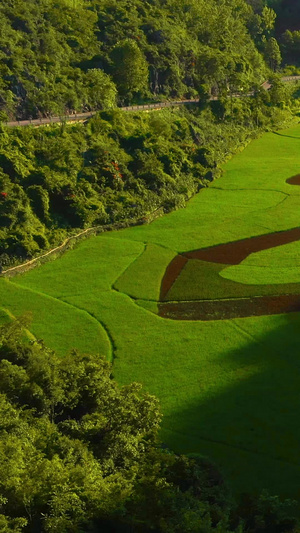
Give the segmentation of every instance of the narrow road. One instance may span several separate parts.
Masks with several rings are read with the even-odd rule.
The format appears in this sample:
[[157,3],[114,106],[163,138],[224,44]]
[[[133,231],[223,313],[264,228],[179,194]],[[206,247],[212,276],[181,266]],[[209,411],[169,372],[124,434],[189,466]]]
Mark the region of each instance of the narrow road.
[[[45,124],[58,123],[64,121],[70,122],[74,121],[75,122],[84,121],[91,118],[99,112],[99,110],[82,113],[75,113],[70,115],[58,116],[46,118],[34,119],[19,121],[12,121],[4,123],[7,127],[26,126],[30,125],[34,126],[47,125]],[[118,108],[125,111],[142,111],[165,108],[175,106],[187,104],[195,104],[199,102],[199,99],[191,99],[189,100],[182,100],[158,103],[140,105],[128,106]]]
[[[84,121],[94,116],[99,110],[82,113],[75,113],[70,115],[58,116],[44,118],[24,120],[22,121],[12,121],[4,123],[7,127],[26,126],[30,125],[35,126],[45,125],[53,123],[59,123],[63,121],[70,122],[77,122]],[[165,108],[169,108],[175,106],[189,104],[196,104],[200,101],[197,99],[188,99],[184,100],[180,100],[149,104],[128,106],[118,108],[126,112],[131,111],[144,111]],[[300,76],[287,76],[280,79],[284,82],[300,81]],[[272,85],[267,81],[262,84],[263,89],[268,90]],[[211,100],[216,100],[218,97],[211,97]]]

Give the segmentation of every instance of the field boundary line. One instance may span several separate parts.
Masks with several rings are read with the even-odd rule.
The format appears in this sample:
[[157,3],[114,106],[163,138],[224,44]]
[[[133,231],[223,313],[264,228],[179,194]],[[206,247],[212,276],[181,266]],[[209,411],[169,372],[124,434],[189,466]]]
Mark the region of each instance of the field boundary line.
[[220,190],[224,192],[229,191],[246,191],[265,192],[263,191],[271,192],[275,192],[280,193],[289,197],[292,196],[299,196],[299,193],[293,194],[288,193],[284,191],[276,189],[272,189],[258,188],[259,189],[253,188],[225,188],[213,185],[209,188],[213,189]]
[[[147,243],[145,243],[141,241],[136,241],[134,242],[139,242],[143,245],[143,249],[142,250],[125,268],[115,279],[111,284],[111,290],[114,290],[123,294],[124,292],[115,287],[115,285],[120,278],[122,276],[123,276],[130,267],[144,254],[147,248]],[[126,293],[124,293],[124,294],[128,294]]]
[[87,314],[100,325],[103,329],[107,337],[108,342],[110,347],[109,360],[109,362],[113,363],[116,357],[115,353],[116,349],[116,345],[114,340],[107,325],[102,321],[95,316],[94,314],[87,310],[83,308],[69,302],[61,298],[57,298],[54,299],[56,299],[60,302],[64,303],[72,307],[77,310],[81,311]]
[[[216,302],[220,302],[224,301],[233,302],[237,300],[246,300],[258,298],[262,298],[259,294],[254,296],[238,297],[229,297],[214,299],[205,298],[207,299],[182,300],[176,300],[158,301],[159,304],[172,304],[189,303],[193,303]],[[271,297],[275,297],[283,295],[284,296],[298,296],[298,293],[294,293],[286,292],[288,293],[273,294],[267,295],[265,296]],[[299,284],[300,287],[300,283],[296,283]],[[242,318],[244,317],[239,317]]]
[[[282,459],[269,455],[265,452],[261,452],[249,449],[250,448],[244,448],[240,446],[233,444],[226,443],[225,441],[220,441],[200,436],[199,439],[205,442],[211,443],[230,448],[239,450],[246,453],[252,453],[252,454],[264,457],[268,457],[270,460],[299,467],[299,463],[297,461],[293,462],[286,459]],[[178,430],[171,429],[165,428],[171,433],[182,435],[186,435],[186,433],[182,431]],[[189,456],[189,453],[185,454]],[[198,453],[201,455],[201,452]]]
[[67,244],[73,239],[75,239],[85,234],[89,231],[91,231],[95,228],[89,228],[73,236],[66,238],[61,245],[59,245],[56,247],[51,249],[47,252],[39,256],[19,265],[14,266],[2,271],[1,274],[3,276],[8,273],[30,266],[37,262],[39,260],[52,254],[57,251],[62,251]]
[[[115,223],[99,226],[94,226],[86,229],[74,235],[68,237],[59,245],[36,257],[18,265],[5,269],[0,272],[0,277],[11,277],[19,273],[21,274],[36,266],[40,266],[39,261],[45,258],[51,259],[52,255],[64,253],[69,249],[68,246],[74,239],[74,244],[80,241],[80,237],[87,236],[95,236],[113,231],[116,231],[127,228],[151,223],[162,215],[162,207],[160,206],[150,213],[138,219],[133,219],[132,221]],[[142,242],[141,240],[136,242]]]
[[9,280],[9,282],[15,287],[19,289],[24,290],[51,300],[61,303],[61,304],[72,308],[78,311],[88,315],[91,319],[97,323],[97,327],[104,330],[104,332],[107,338],[109,348],[109,352],[108,356],[111,363],[114,358],[114,354],[113,347],[111,341],[110,334],[109,336],[106,329],[98,319],[86,310],[76,306],[64,300],[57,297],[52,296],[42,291],[40,291],[27,287],[20,285],[13,281]]
[[[29,340],[33,341],[37,341],[37,339],[35,335],[27,328],[23,326],[22,327]],[[0,310],[4,311],[4,313],[6,313],[8,317],[9,318],[13,321],[18,319],[10,310],[4,307],[0,307]]]

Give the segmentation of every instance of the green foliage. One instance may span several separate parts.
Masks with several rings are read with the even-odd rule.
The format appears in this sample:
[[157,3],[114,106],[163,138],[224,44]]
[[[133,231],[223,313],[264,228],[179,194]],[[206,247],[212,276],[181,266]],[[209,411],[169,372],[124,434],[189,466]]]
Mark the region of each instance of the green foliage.
[[87,126],[81,124],[34,129],[5,129],[0,141],[0,231],[0,253],[16,258],[23,258],[35,255],[38,251],[58,242],[73,228],[83,228],[110,223],[142,219],[160,208],[165,212],[182,207],[189,198],[209,181],[220,175],[219,165],[251,136],[256,134],[256,125],[267,125],[272,120],[273,108],[268,107],[270,103],[284,109],[290,100],[290,95],[282,89],[277,80],[269,95],[264,90],[254,99],[222,99],[218,102],[207,103],[202,110],[195,107],[190,109],[183,108],[150,113],[125,113],[119,110],[104,111],[88,122]]
[[[267,5],[263,9],[272,11],[276,13],[275,32],[271,31],[268,36],[266,33],[264,37],[276,36],[280,48],[280,52],[282,56],[284,65],[292,66],[293,65],[299,66],[299,30],[298,24],[300,13],[300,7],[299,2],[292,0],[268,0],[265,2]],[[264,3],[261,0],[257,0],[260,4]],[[260,5],[260,11],[262,11],[262,4]]]
[[115,107],[116,103],[116,98],[117,92],[116,88],[109,78],[102,70],[94,68],[87,71],[84,81],[84,83],[86,86],[86,92],[87,96],[86,103],[87,106],[93,109],[103,109]]
[[296,532],[298,531],[297,522],[295,518],[295,510],[297,506],[297,502],[293,500],[286,500],[283,502],[276,496],[272,496],[266,491],[265,491],[258,497],[250,497],[245,495],[242,499],[238,511],[239,515],[244,517],[244,526],[246,531],[250,533],[267,533]]
[[270,39],[265,41],[264,50],[264,52],[265,58],[269,66],[272,71],[277,71],[279,68],[282,60],[279,46],[275,38],[271,37]]
[[[25,3],[19,0],[11,4],[10,0],[4,0],[0,7],[1,36],[0,41],[0,116],[3,120],[14,117],[20,118],[35,117],[93,108],[100,109],[115,106],[117,86],[119,102],[130,101],[152,95],[177,96],[196,96],[198,87],[204,83],[221,88],[226,87],[228,77],[235,78],[237,86],[247,88],[256,81],[263,80],[265,69],[261,58],[247,31],[247,25],[251,24],[253,13],[243,0],[218,3],[213,0],[187,0],[183,6],[172,0],[146,3],[141,0],[135,0],[129,4],[127,0],[52,1],[44,0],[29,0]],[[274,12],[266,6],[259,17],[259,31],[269,35],[273,24]],[[115,84],[109,78],[112,74]]]
[[285,60],[289,62],[299,66],[300,39],[300,30],[291,31],[287,29],[282,36],[282,47],[283,53]]
[[[172,0],[147,3],[136,0],[129,7],[128,0],[92,0],[88,2],[35,0],[10,2],[6,0],[0,6],[1,32],[0,43],[0,112],[3,119],[14,116],[18,118],[56,114],[85,109],[105,110],[87,126],[62,124],[45,129],[8,131],[4,127],[0,143],[0,256],[18,260],[35,255],[41,250],[55,244],[72,229],[139,219],[149,215],[159,207],[166,211],[179,208],[201,187],[219,175],[219,164],[259,128],[273,127],[288,115],[292,98],[276,83],[269,96],[258,89],[267,72],[258,48],[263,51],[270,67],[276,70],[280,63],[280,53],[276,40],[272,35],[275,17],[273,10],[259,2],[251,7],[242,0],[218,3],[213,0],[187,0],[184,6]],[[117,103],[138,100],[154,95],[158,98],[194,96],[200,94],[199,110],[162,111],[144,116],[122,114],[112,110]],[[237,99],[232,97],[237,91],[246,93],[255,87],[255,99]],[[209,103],[210,93],[218,94],[219,100]]]
[[143,94],[147,88],[148,82],[148,65],[141,51],[135,41],[128,39],[121,42],[117,43],[111,52],[112,70],[114,80],[118,88],[119,94],[120,96],[128,101],[132,100],[132,97],[137,93]]
[[[141,387],[135,383],[120,388],[111,378],[111,366],[99,356],[81,355],[73,351],[65,359],[59,359],[40,341],[29,342],[24,337],[25,320],[13,321],[0,329],[0,417],[1,421],[0,442],[0,503],[1,507],[0,524],[3,531],[11,532],[32,531],[68,533],[85,530],[148,531],[167,532],[171,531],[242,532],[241,527],[230,527],[230,515],[233,505],[221,476],[206,459],[177,456],[169,451],[164,451],[158,446],[157,433],[161,417],[157,400],[153,396],[141,392]],[[240,522],[236,515],[233,521]]]
[[81,355],[74,351],[63,359],[59,359],[40,341],[29,341],[24,334],[28,321],[24,318],[0,327],[0,504],[1,508],[0,525],[3,531],[14,533],[32,531],[65,533],[95,530],[134,532],[155,530],[159,533],[200,531],[204,533],[283,532],[293,531],[297,523],[295,516],[295,502],[281,500],[264,492],[260,498],[246,497],[236,507],[219,472],[208,460],[198,456],[187,457],[174,454],[160,447],[156,437],[161,419],[158,402],[153,396],[141,392],[141,386],[135,383],[120,388],[112,378],[110,365],[99,356]]

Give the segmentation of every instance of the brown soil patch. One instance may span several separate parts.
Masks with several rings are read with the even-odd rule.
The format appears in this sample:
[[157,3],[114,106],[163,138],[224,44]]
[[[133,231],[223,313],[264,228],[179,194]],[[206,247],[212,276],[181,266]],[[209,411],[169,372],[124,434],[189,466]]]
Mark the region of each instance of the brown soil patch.
[[300,174],[298,175],[297,175],[287,179],[286,182],[287,183],[293,185],[300,185]]
[[160,303],[158,306],[160,317],[178,320],[201,320],[203,321],[241,318],[253,316],[270,315],[300,311],[300,294],[298,295],[287,295],[269,296],[249,298],[225,300],[211,300],[188,302]]
[[[268,315],[300,311],[300,295],[288,295],[262,296],[250,298],[239,298],[227,300],[209,300],[182,302],[163,302],[168,292],[180,274],[188,259],[197,259],[213,263],[220,263],[226,265],[236,265],[240,263],[250,254],[279,246],[300,240],[300,228],[296,227],[288,230],[261,235],[183,253],[175,257],[168,266],[162,281],[158,316],[180,320],[212,320],[229,319],[241,317]],[[300,185],[300,174],[285,180],[292,185]]]
[[163,300],[182,270],[185,265],[189,260],[181,255],[177,255],[170,263],[167,268],[164,275],[161,285],[160,295],[160,299]]
[[296,241],[300,239],[300,228],[298,227],[287,230],[258,236],[218,245],[193,251],[184,253],[182,255],[191,259],[199,259],[204,261],[227,264],[236,265],[245,259],[250,254]]

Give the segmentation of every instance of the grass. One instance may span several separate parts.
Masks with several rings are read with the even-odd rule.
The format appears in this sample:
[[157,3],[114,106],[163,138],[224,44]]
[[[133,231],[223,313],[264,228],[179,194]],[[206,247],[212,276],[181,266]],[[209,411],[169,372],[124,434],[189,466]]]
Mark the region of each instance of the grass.
[[14,318],[11,312],[4,308],[0,308],[0,325],[3,325],[9,322]]
[[[277,279],[276,276],[276,271],[272,270],[272,277],[267,266],[262,269],[257,270],[257,267],[239,265],[229,266],[197,260],[189,260],[164,299],[166,301],[173,301],[211,299],[234,298],[250,297],[267,295],[286,294],[300,294],[300,278],[299,269],[293,268],[295,282],[292,284],[292,269],[277,269]],[[286,270],[289,275],[284,279],[283,272]],[[261,274],[261,278],[255,279],[255,273]],[[263,279],[265,281],[261,285],[259,279]],[[269,278],[269,284],[266,282]],[[288,284],[285,280],[289,280]]]
[[[118,290],[129,295],[134,298],[148,300],[159,301],[160,293],[161,280],[168,265],[174,257],[176,253],[164,247],[151,244],[148,244],[143,252],[121,275],[113,285]],[[144,276],[139,276],[142,271]]]
[[[186,208],[172,213],[146,226],[140,226],[95,237],[83,242],[56,261],[44,265],[10,281],[0,279],[1,306],[16,315],[29,310],[33,315],[31,329],[32,333],[63,354],[73,346],[84,351],[100,352],[109,357],[113,347],[114,357],[113,375],[121,384],[139,380],[151,392],[160,398],[164,416],[161,437],[176,452],[189,452],[205,454],[214,459],[236,491],[261,491],[264,487],[283,496],[300,498],[300,428],[299,424],[300,404],[300,362],[299,313],[207,322],[167,320],[154,314],[162,274],[167,264],[177,253],[266,233],[299,226],[300,187],[285,184],[285,180],[299,172],[300,126],[280,134],[270,133],[251,144],[226,165],[224,176],[191,200]],[[220,298],[223,290],[253,291],[253,287],[244,283],[241,267],[265,266],[265,280],[270,270],[293,267],[292,255],[297,253],[296,243],[251,256],[240,266],[240,280],[221,279],[219,269],[225,274],[232,271],[222,264],[206,273],[201,289]],[[191,262],[189,276],[199,276],[196,266]],[[280,259],[281,248],[291,250]],[[270,290],[263,282],[258,290]]]
[[220,272],[220,276],[239,283],[248,284],[259,284],[263,285],[274,284],[288,284],[285,289],[289,289],[293,284],[300,283],[300,242],[299,241],[278,247],[252,254],[249,256],[239,265],[229,266]]
[[31,324],[30,329],[34,337],[45,340],[48,346],[62,356],[74,348],[86,353],[101,353],[111,359],[111,346],[105,330],[100,323],[85,310],[80,309],[76,309],[56,298],[51,297],[38,291],[33,291],[5,279],[0,279],[0,285],[1,303],[14,317],[29,313],[31,316]]

